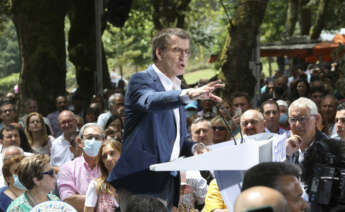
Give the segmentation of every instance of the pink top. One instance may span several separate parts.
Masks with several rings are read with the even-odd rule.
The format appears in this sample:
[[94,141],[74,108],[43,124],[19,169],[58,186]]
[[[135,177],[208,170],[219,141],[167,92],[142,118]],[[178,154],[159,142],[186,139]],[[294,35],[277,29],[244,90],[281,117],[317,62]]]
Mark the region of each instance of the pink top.
[[115,206],[117,206],[117,203],[113,195],[109,194],[100,193],[98,197],[96,212],[114,212],[115,210]]
[[76,194],[85,195],[87,191],[89,184],[92,180],[97,178],[101,176],[100,170],[97,166],[91,170],[87,163],[82,155],[76,158],[72,161],[68,162],[61,167],[57,179],[57,184],[61,200],[63,200],[72,195]]

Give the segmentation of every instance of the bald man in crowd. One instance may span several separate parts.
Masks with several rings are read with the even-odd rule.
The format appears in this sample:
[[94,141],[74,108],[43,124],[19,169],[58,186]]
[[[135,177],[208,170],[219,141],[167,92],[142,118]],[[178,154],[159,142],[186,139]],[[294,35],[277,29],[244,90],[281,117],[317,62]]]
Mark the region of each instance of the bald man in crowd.
[[268,187],[260,186],[257,186],[250,188],[242,192],[238,197],[235,204],[235,212],[245,212],[251,210],[262,208],[272,208],[274,212],[289,212],[289,209],[288,204],[286,200],[282,194],[278,191],[274,189]]
[[264,118],[261,112],[258,111],[253,109],[250,109],[245,112],[242,115],[240,120],[241,130],[243,134],[248,136],[256,134],[265,132],[265,123]]

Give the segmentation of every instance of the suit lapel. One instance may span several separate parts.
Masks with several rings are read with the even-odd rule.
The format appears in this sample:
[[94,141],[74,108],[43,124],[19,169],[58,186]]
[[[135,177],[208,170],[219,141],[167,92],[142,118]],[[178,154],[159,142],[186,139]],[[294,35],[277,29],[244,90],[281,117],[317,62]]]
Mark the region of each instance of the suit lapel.
[[162,84],[158,76],[151,65],[147,70],[147,72],[150,76],[151,78],[154,82],[154,86],[157,90],[158,91],[165,91],[165,89]]

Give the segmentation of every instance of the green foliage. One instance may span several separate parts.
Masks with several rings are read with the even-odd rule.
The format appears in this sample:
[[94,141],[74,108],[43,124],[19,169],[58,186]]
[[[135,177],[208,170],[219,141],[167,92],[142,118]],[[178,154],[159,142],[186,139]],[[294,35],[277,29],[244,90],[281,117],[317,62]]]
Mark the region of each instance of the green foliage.
[[204,62],[201,60],[208,57],[213,54],[217,54],[221,49],[225,39],[227,31],[225,22],[226,20],[223,8],[221,8],[217,1],[201,0],[193,0],[190,4],[190,11],[186,17],[187,29],[190,32],[191,38],[192,58],[193,57],[200,62]]
[[143,68],[151,62],[151,53],[150,48],[152,35],[154,30],[152,21],[151,12],[151,8],[147,6],[147,2],[138,0],[133,3],[133,7],[125,24],[122,28],[113,27],[112,25],[108,25],[106,30],[103,35],[103,40],[105,48],[105,52],[108,59],[108,64],[111,70],[117,69],[119,66],[126,67],[135,66],[133,67]]
[[333,0],[329,2],[329,6],[327,8],[327,14],[325,24],[325,29],[328,30],[336,30],[344,27],[345,13],[345,1],[343,0]]
[[261,41],[266,42],[270,42],[280,40],[285,29],[285,23],[287,12],[287,6],[288,8],[287,0],[271,0],[268,4],[266,10],[264,19],[260,29],[261,37]]
[[2,23],[3,29],[4,30],[0,32],[0,53],[1,51],[0,58],[0,77],[3,77],[13,73],[16,73],[20,72],[20,64],[19,51],[17,37],[16,33],[15,28],[11,20],[7,19],[7,21]]
[[5,77],[0,79],[0,93],[4,94],[12,90],[17,83],[18,85],[19,77],[19,73],[13,73]]

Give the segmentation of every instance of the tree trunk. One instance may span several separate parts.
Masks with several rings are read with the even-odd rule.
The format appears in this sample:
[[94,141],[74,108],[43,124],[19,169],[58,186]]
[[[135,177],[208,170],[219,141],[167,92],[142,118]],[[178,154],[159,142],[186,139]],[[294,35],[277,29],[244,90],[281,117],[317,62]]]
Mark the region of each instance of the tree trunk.
[[264,16],[268,0],[260,0],[256,1],[248,0],[240,0],[233,19],[232,23],[229,28],[230,39],[231,38],[229,47],[226,51],[226,58],[224,63],[222,69],[226,82],[226,87],[224,91],[224,96],[225,98],[229,97],[232,92],[237,91],[245,91],[252,97],[253,95],[256,81],[249,67],[249,62],[252,56],[253,50],[258,32]]
[[313,40],[315,40],[319,38],[323,28],[324,28],[327,14],[327,8],[329,1],[330,0],[320,0],[319,3],[317,11],[316,18],[314,25],[312,27],[310,34],[310,38]]
[[310,6],[307,4],[311,1],[309,0],[300,0],[300,17],[299,21],[301,29],[301,35],[309,35],[310,29],[312,25],[312,10]]
[[297,0],[289,0],[288,4],[288,8],[286,22],[285,26],[286,26],[285,36],[287,37],[291,37],[293,35],[295,28],[296,23],[298,18],[298,9],[299,1]]
[[[71,26],[69,33],[69,48],[68,46],[70,61],[75,65],[76,71],[76,77],[78,85],[78,92],[85,102],[88,102],[93,94],[95,94],[95,85],[96,63],[96,54],[95,9],[95,2],[92,0],[74,0],[69,15]],[[104,49],[102,45],[103,59],[102,57],[103,69],[103,88],[110,88],[110,79],[107,66],[104,55]]]
[[58,0],[34,0],[28,1],[16,0],[12,0],[12,8],[13,20],[15,24],[18,38],[22,66],[19,85],[21,100],[29,98],[37,99],[41,111],[44,115],[55,110],[55,99],[57,95],[65,94],[66,59],[65,48],[64,19],[68,6],[68,1]]
[[189,9],[188,6],[191,0],[153,0],[152,2],[154,10],[153,15],[153,22],[156,30],[160,30],[169,27],[174,27],[185,28],[184,24],[185,12]]

